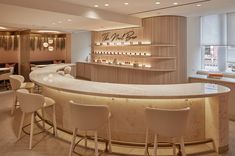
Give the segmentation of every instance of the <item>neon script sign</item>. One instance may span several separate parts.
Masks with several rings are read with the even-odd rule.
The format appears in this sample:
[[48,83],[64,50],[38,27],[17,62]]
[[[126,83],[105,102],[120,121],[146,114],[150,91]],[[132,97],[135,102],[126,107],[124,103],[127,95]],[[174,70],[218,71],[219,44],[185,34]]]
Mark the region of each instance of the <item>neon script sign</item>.
[[134,31],[129,31],[127,32],[122,34],[114,33],[106,32],[108,33],[103,33],[102,36],[102,42],[109,41],[111,42],[116,41],[123,41],[125,42],[136,39],[138,37],[136,36]]

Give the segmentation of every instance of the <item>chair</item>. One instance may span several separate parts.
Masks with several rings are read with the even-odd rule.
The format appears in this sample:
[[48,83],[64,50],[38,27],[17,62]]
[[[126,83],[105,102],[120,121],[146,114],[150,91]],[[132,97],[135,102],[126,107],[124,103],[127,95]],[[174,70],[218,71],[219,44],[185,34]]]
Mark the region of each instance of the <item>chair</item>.
[[14,70],[14,67],[9,67],[10,69],[10,71],[6,73],[4,73],[0,75],[0,81],[4,81],[4,85],[7,89],[8,87],[8,86],[6,82],[6,80],[9,80],[9,76],[13,74]]
[[84,105],[76,103],[75,103],[72,101],[70,101],[71,120],[71,124],[73,127],[73,135],[70,148],[69,155],[70,156],[71,156],[73,151],[76,137],[77,131],[83,131],[87,132],[88,131],[92,131],[94,132],[95,140],[95,156],[98,156],[98,141],[97,130],[101,127],[106,123],[108,124],[108,129],[107,129],[109,144],[109,152],[111,152],[112,151],[111,146],[111,140],[110,121],[110,116],[109,109],[107,106],[101,105]]
[[29,149],[32,149],[33,130],[34,124],[34,120],[35,114],[37,110],[42,109],[43,127],[45,130],[44,114],[45,110],[44,109],[48,107],[53,107],[53,121],[54,131],[55,137],[57,134],[56,122],[55,107],[55,101],[52,99],[39,94],[37,94],[29,93],[29,91],[25,89],[20,89],[16,91],[17,98],[19,102],[22,113],[23,112],[20,124],[20,127],[18,135],[18,140],[20,139],[22,131],[25,115],[27,113],[31,113],[31,119],[30,136]]
[[20,75],[11,75],[9,76],[11,87],[14,93],[13,98],[13,105],[11,110],[11,114],[12,116],[17,105],[16,91],[19,89],[27,89],[31,92],[33,92],[33,89],[35,85],[33,84],[35,83],[29,82],[24,82],[24,77]]
[[70,66],[66,66],[64,69],[64,74],[70,74],[72,69]]
[[64,69],[64,75],[65,77],[74,78],[71,74],[71,72],[72,68],[70,66],[66,66]]
[[183,137],[185,133],[187,126],[188,118],[190,109],[188,106],[187,108],[179,109],[167,109],[147,108],[146,107],[145,112],[147,127],[146,132],[145,153],[145,155],[147,155],[148,141],[148,136],[149,130],[153,131],[154,135],[154,156],[158,155],[157,154],[158,135],[172,138],[173,142],[173,154],[176,155],[175,139],[180,139],[180,147],[182,151],[182,156],[186,156],[184,144],[184,139]]

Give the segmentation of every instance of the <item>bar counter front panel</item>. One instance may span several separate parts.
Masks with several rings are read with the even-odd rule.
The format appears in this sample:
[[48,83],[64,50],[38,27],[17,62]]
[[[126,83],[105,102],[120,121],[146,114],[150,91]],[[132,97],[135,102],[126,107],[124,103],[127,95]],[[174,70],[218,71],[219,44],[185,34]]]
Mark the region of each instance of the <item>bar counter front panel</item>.
[[[215,149],[218,153],[222,153],[228,150],[228,97],[230,90],[229,88],[214,84],[196,83],[168,85],[138,85],[118,84],[94,82],[82,80],[73,79],[62,76],[56,73],[57,70],[66,66],[66,64],[62,65],[54,65],[33,71],[30,75],[31,80],[41,86],[42,86],[42,94],[43,94],[56,100],[56,111],[58,126],[64,130],[71,131],[69,106],[68,101],[73,100],[76,102],[85,104],[108,105],[112,114],[111,121],[111,126],[112,140],[121,142],[144,143],[145,139],[145,123],[144,110],[146,107],[159,108],[180,108],[189,106],[191,108],[187,133],[185,137],[186,142],[193,142],[202,141],[210,138],[213,139],[215,145]],[[105,126],[99,130],[98,135],[106,139]],[[167,140],[163,136],[160,141]],[[153,135],[151,135],[151,139],[153,140]]]

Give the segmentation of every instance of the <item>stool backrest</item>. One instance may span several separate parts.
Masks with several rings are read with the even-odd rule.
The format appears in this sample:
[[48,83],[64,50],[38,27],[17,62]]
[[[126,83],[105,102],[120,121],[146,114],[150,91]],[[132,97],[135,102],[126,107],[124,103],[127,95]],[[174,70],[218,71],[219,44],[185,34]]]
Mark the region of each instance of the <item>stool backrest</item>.
[[64,74],[70,74],[72,69],[70,66],[66,66],[64,69]]
[[11,86],[13,90],[16,90],[20,88],[22,82],[23,84],[24,80],[24,77],[20,75],[10,75],[9,77]]
[[107,123],[109,116],[109,111],[108,106],[100,105],[86,105],[75,103],[72,101],[68,102],[70,103],[71,121],[71,126],[72,124],[73,128],[78,128],[78,129],[83,131],[96,130],[105,124],[106,121]]
[[145,111],[147,127],[151,130],[160,135],[170,137],[177,137],[184,136],[185,131],[186,131],[188,119],[190,109],[188,106],[187,108],[179,109],[164,109],[150,108],[146,108]]
[[44,96],[37,94],[29,93],[29,91],[25,89],[18,89],[16,92],[17,98],[20,105],[21,110],[24,112],[28,113],[33,112],[43,107],[43,105],[45,101]]

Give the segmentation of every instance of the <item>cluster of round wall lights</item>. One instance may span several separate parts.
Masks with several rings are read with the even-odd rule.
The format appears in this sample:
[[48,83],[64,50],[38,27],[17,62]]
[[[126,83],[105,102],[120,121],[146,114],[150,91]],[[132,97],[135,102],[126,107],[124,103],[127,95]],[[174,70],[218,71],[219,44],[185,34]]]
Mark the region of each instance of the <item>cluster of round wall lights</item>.
[[53,39],[48,39],[48,42],[44,42],[43,45],[44,48],[48,48],[48,51],[53,51],[54,50],[53,43],[54,43]]

